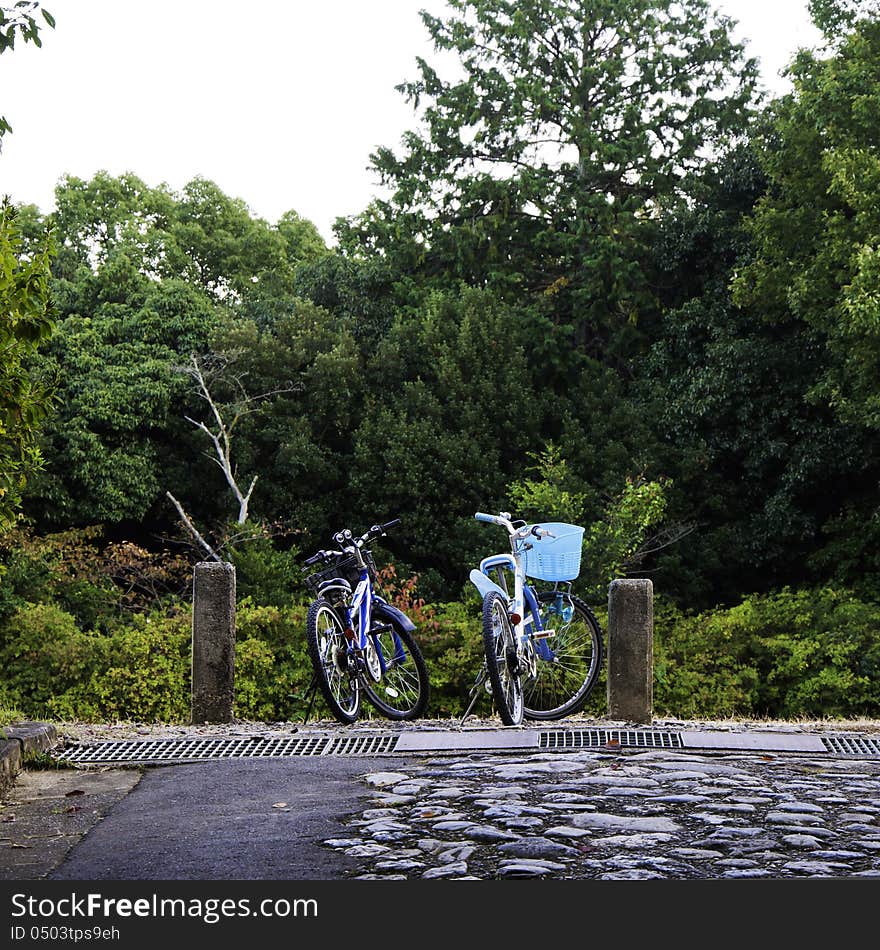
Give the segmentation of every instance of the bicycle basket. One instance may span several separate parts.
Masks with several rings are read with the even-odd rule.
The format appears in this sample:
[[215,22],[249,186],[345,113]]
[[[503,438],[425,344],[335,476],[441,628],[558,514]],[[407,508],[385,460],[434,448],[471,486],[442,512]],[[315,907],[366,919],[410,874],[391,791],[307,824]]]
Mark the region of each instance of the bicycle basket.
[[525,574],[531,578],[548,581],[564,581],[573,580],[578,577],[580,570],[582,543],[584,528],[576,525],[565,523],[539,523],[538,527],[549,530],[556,537],[546,537],[538,538],[531,534],[520,543],[519,552],[522,556]]
[[[342,558],[304,578],[304,584],[312,593],[317,594],[321,584],[326,581],[341,578],[347,581],[353,589],[360,580],[360,571],[356,559],[353,555]],[[376,579],[376,570],[372,555],[369,551],[363,550],[362,554],[370,575],[371,581]]]

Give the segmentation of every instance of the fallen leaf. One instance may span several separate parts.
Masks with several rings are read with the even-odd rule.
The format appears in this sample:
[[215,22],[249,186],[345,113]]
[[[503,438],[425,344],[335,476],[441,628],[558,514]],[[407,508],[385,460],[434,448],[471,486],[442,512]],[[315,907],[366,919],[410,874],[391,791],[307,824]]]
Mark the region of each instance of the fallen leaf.
[[85,794],[84,790],[79,789],[75,789],[65,793],[65,797],[70,797],[77,796]]
[[275,808],[287,808],[289,803],[285,802],[275,802],[272,807]]
[[65,813],[69,814],[77,812],[82,810],[81,806],[72,805],[65,809]]

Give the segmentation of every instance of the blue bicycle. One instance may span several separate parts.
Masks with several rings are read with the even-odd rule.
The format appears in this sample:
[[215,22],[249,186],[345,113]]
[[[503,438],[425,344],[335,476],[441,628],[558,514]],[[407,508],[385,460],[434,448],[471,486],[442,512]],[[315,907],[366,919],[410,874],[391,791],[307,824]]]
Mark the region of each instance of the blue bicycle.
[[320,551],[303,562],[305,566],[321,563],[329,565],[305,578],[305,584],[316,596],[307,614],[307,643],[318,687],[335,718],[345,724],[352,724],[360,715],[362,695],[384,716],[392,720],[414,720],[423,714],[429,700],[429,677],[423,656],[412,634],[416,627],[409,618],[375,592],[376,569],[371,553],[364,545],[385,535],[388,529],[401,523],[397,518],[384,524],[374,525],[361,537],[355,537],[348,528],[334,534],[333,540],[340,548]]
[[[490,690],[502,721],[508,725],[520,725],[524,719],[554,720],[581,710],[597,681],[602,663],[602,630],[590,607],[571,593],[571,583],[579,573],[584,528],[564,523],[527,524],[523,521],[512,521],[509,512],[493,515],[477,512],[474,519],[506,528],[510,539],[512,553],[487,556],[469,576],[483,598],[482,611],[485,666],[475,682],[466,716],[473,706],[483,683]],[[528,579],[553,582],[552,589],[538,590]],[[508,591],[506,575],[513,572],[513,594]]]

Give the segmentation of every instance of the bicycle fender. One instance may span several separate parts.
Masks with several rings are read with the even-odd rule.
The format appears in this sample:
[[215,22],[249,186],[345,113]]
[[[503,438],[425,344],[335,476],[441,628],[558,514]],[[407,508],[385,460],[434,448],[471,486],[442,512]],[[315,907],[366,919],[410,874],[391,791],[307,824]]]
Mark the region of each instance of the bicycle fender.
[[507,603],[509,599],[508,594],[497,584],[479,570],[474,569],[470,573],[469,577],[471,581],[480,593],[481,597],[485,597],[487,593],[494,591],[500,594]]
[[403,630],[412,633],[415,629],[415,624],[399,609],[385,602],[375,598],[373,602],[372,615],[374,619],[379,618],[394,625]]

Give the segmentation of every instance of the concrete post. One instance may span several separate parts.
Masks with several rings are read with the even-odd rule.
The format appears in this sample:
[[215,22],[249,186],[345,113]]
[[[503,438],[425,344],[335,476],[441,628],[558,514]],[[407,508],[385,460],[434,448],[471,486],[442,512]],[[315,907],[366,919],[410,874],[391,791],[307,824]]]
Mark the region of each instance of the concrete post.
[[609,593],[607,681],[608,718],[647,724],[651,723],[653,714],[653,585],[649,579],[622,579],[611,582]]
[[195,724],[209,722],[232,722],[234,690],[235,616],[236,586],[234,565],[224,562],[209,561],[195,564],[193,586],[191,722]]

